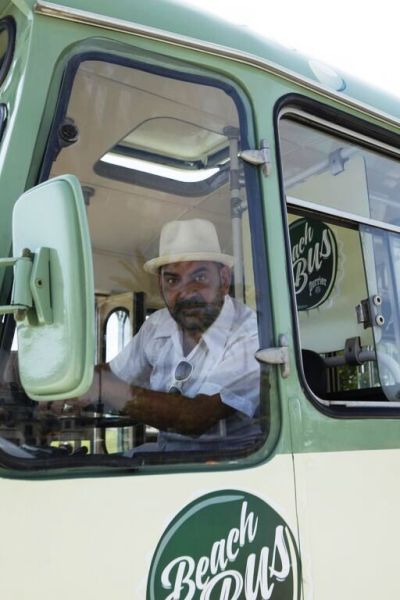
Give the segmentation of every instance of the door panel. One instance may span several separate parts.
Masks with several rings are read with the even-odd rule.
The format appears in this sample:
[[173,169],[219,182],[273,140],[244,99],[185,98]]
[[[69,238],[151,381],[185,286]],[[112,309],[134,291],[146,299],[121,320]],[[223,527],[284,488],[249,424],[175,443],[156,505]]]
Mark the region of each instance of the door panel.
[[399,494],[397,477],[400,457],[398,450],[372,450],[362,451],[295,454],[296,488],[300,529],[300,544],[302,552],[305,598],[322,598],[326,600],[358,598],[397,598],[400,592],[400,584],[398,576],[397,543],[400,533],[400,522],[397,516]]

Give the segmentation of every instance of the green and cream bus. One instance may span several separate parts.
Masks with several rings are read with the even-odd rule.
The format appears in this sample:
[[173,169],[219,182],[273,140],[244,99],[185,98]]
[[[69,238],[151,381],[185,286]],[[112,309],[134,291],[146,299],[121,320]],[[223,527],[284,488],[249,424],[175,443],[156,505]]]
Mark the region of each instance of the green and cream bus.
[[[174,0],[64,0],[61,4],[39,0],[0,0],[0,344],[0,597],[5,600],[270,600],[394,600],[400,597],[397,550],[400,529],[400,364],[400,102],[343,74]],[[92,383],[95,365],[111,361],[163,303],[155,279],[142,265],[157,255],[160,230],[166,222],[203,218],[215,226],[223,252],[235,258],[230,296],[255,312],[258,329],[259,406],[253,418],[258,434],[231,445],[163,451],[156,449],[157,429],[107,405],[107,393],[82,410],[74,410]]]

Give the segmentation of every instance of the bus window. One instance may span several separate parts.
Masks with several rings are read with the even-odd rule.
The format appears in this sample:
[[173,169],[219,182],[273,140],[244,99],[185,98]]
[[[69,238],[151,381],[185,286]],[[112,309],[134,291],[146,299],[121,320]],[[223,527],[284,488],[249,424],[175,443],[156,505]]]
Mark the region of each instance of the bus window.
[[280,139],[282,166],[287,205],[291,258],[302,364],[308,388],[325,404],[350,406],[381,406],[386,402],[400,402],[400,341],[398,295],[399,227],[400,208],[398,197],[400,182],[400,165],[395,158],[378,152],[347,138],[320,128],[288,113],[280,120]]
[[107,318],[105,330],[105,348],[106,352],[105,359],[108,364],[128,343],[132,335],[131,330],[131,326],[129,318],[129,312],[123,308],[117,308],[112,311]]
[[[259,347],[258,318],[266,310],[256,304],[252,254],[254,220],[256,232],[262,222],[251,214],[258,202],[253,181],[252,206],[248,204],[248,174],[236,159],[241,147],[248,147],[246,113],[241,96],[229,83],[153,67],[122,64],[105,58],[84,60],[68,69],[44,164],[44,178],[69,173],[77,176],[83,188],[91,237],[94,264],[98,362],[108,363],[97,367],[89,403],[83,407],[72,398],[57,415],[56,404],[46,406],[48,422],[40,418],[45,408],[26,401],[39,415],[30,426],[29,452],[58,452],[68,446],[69,456],[84,460],[112,454],[137,464],[223,460],[234,455],[249,455],[265,440],[269,424],[268,398],[260,399],[260,367],[254,356]],[[127,397],[108,381],[119,381],[121,390],[132,384],[139,395],[161,398],[165,405],[187,401],[196,421],[203,419],[204,409],[195,407],[199,397],[206,407],[211,399],[217,411],[193,431],[170,421],[164,426],[157,414],[141,418],[130,413]],[[24,445],[24,433],[19,431],[18,446]],[[7,438],[7,427],[0,434]]]

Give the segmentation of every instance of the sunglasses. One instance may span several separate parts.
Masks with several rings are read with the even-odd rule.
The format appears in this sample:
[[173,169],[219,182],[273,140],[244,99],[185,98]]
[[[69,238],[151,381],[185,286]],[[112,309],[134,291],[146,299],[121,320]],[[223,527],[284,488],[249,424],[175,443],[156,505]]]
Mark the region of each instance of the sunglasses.
[[193,371],[193,365],[189,362],[185,360],[181,360],[178,364],[175,369],[174,380],[170,387],[168,391],[170,393],[176,393],[181,394],[181,387],[183,383],[187,381],[190,377]]

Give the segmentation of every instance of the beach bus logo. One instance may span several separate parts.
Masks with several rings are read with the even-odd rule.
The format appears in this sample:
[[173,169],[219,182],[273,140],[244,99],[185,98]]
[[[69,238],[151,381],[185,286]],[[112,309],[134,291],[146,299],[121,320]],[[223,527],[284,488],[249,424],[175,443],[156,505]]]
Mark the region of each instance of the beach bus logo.
[[290,228],[291,256],[296,298],[298,310],[308,310],[317,307],[327,300],[333,288],[335,282],[337,269],[337,246],[335,237],[329,226],[320,221],[302,218],[291,223]]
[[259,497],[237,490],[227,490],[203,496],[187,506],[174,518],[160,540],[152,560],[147,587],[146,600],[300,600],[300,562],[294,536],[281,516]]

